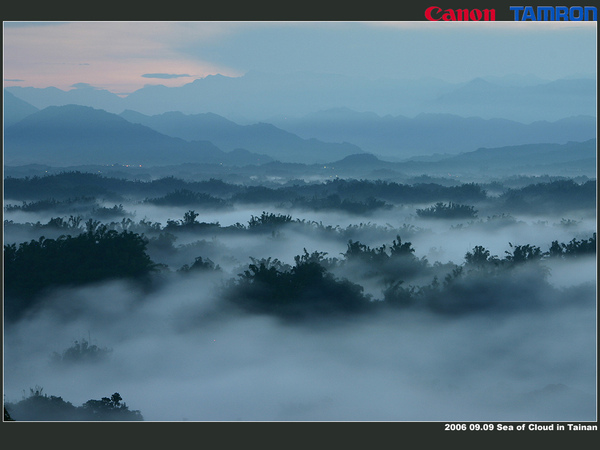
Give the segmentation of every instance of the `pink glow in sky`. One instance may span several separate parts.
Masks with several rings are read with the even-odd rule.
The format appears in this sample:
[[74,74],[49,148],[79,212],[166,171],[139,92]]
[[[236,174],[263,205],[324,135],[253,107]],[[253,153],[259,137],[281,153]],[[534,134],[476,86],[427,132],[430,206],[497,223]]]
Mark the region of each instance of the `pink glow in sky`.
[[547,79],[584,75],[596,76],[596,22],[491,22],[479,23],[395,22],[124,22],[10,23],[4,22],[4,86],[57,87],[66,91],[79,82],[116,93],[128,94],[151,83],[174,87],[217,73],[228,76],[241,76],[250,71],[279,72],[309,71],[377,78],[407,78],[436,77],[454,82],[467,81],[476,77],[521,74]]
[[[4,28],[4,56],[5,60],[4,75],[5,86],[24,86],[45,87],[52,86],[67,90],[76,83],[85,83],[117,93],[129,93],[148,84],[161,84],[167,86],[178,86],[211,74],[221,73],[225,75],[236,76],[241,74],[234,70],[197,58],[191,58],[178,51],[177,47],[211,41],[227,31],[220,24],[207,23],[203,26],[190,27],[183,23],[151,22],[77,22],[73,23],[58,23],[27,25]],[[155,78],[142,75],[167,73],[171,78]]]

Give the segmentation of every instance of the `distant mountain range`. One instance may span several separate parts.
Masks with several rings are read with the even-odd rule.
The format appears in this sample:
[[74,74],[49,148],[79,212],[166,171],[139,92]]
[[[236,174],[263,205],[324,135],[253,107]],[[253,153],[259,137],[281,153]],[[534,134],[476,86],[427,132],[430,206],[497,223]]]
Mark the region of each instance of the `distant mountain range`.
[[[131,122],[115,114],[85,106],[66,105],[62,106],[51,106],[31,114],[4,129],[4,156],[6,164],[29,164],[33,163],[66,165],[83,164],[112,164],[159,165],[184,163],[251,164],[262,164],[275,158],[287,162],[317,162],[361,152],[359,148],[350,144],[331,144],[312,139],[306,140],[267,124],[246,127],[240,126],[214,115],[207,115],[206,132],[199,134],[204,137],[188,141],[178,137],[168,136],[141,124]],[[232,133],[229,142],[249,143],[243,149],[234,145],[220,148],[205,137],[218,137],[208,132],[214,128],[225,134]],[[249,151],[248,147],[260,151],[255,153]],[[224,137],[218,141],[222,144],[226,141]],[[16,117],[16,112],[9,115]]]
[[[588,135],[595,127],[586,116],[564,119],[555,123],[539,122],[527,125],[505,120],[487,120],[446,115],[421,114],[413,119],[355,112],[347,109],[322,111],[294,124],[333,139],[346,130],[344,136],[354,140],[396,144],[398,149],[411,139],[423,148],[430,144],[438,153],[425,153],[399,162],[369,153],[352,144],[333,144],[314,139],[305,139],[266,123],[240,125],[213,113],[188,115],[178,112],[149,116],[129,110],[119,115],[80,105],[53,106],[39,110],[7,92],[4,105],[4,166],[20,166],[34,173],[44,167],[92,167],[102,171],[119,170],[126,165],[144,170],[149,167],[188,165],[189,170],[218,175],[238,173],[245,176],[288,177],[345,177],[395,179],[425,175],[430,176],[472,178],[522,174],[533,175],[596,176],[596,139],[576,139]],[[497,145],[504,140],[537,140],[564,139],[571,135],[576,137],[569,143],[548,142],[513,145]],[[482,141],[486,138],[492,145],[462,152],[455,150],[473,145],[477,136]]]
[[401,161],[410,158],[423,162],[444,159],[450,155],[473,151],[483,147],[490,148],[539,143],[562,144],[572,141],[578,142],[596,138],[596,122],[593,117],[585,116],[570,117],[554,122],[541,121],[527,124],[501,119],[466,118],[448,114],[421,114],[413,118],[357,112],[346,108],[330,109],[295,119],[284,120],[277,126],[267,123],[241,125],[214,113],[185,114],[180,112],[171,112],[150,116],[129,110],[118,115],[94,108],[76,105],[53,106],[40,110],[6,91],[4,107],[4,128],[5,162],[9,164],[43,163],[69,165],[78,164],[108,164],[117,163],[140,164],[213,163],[233,165],[262,164],[274,160],[286,163],[325,163],[360,153],[372,153],[388,161]]
[[8,91],[4,89],[3,98],[4,103],[3,116],[3,124],[5,128],[10,126],[18,122],[28,116],[40,110],[39,109],[28,103],[18,98]]
[[[134,123],[139,123],[167,135],[188,140],[207,140],[224,150],[243,148],[253,152],[263,153],[281,161],[290,161],[290,155],[301,154],[305,157],[294,161],[303,162],[320,160],[325,162],[322,152],[326,152],[329,161],[363,151],[396,161],[417,155],[428,155],[432,153],[453,154],[475,150],[481,147],[495,147],[513,145],[545,143],[563,143],[594,138],[596,134],[596,122],[593,117],[585,116],[572,117],[553,122],[537,122],[527,124],[501,119],[464,118],[459,116],[446,114],[421,114],[411,119],[401,116],[389,116],[381,117],[373,113],[361,113],[345,108],[338,108],[309,115],[303,118],[283,120],[274,125],[263,123],[242,126],[213,113],[187,115],[180,112],[173,112],[150,116],[127,110],[121,116]],[[344,143],[324,146],[321,141]]]
[[568,176],[587,176],[594,179],[596,175],[596,138],[581,142],[570,142],[563,144],[553,144],[547,143],[510,146],[495,148],[481,148],[474,151],[451,156],[435,161],[409,161],[386,167],[395,167],[408,173],[415,174],[421,173],[441,175],[450,173],[461,178],[464,174],[474,174],[494,176],[509,176],[521,174],[532,175],[542,175],[546,174]]
[[303,137],[310,136],[318,139],[335,142],[343,139],[357,145],[365,151],[397,160],[416,155],[426,155],[432,153],[453,154],[475,150],[481,147],[496,147],[514,145],[544,143],[562,143],[587,140],[596,137],[596,119],[592,116],[577,116],[564,118],[555,122],[539,121],[527,124],[505,119],[483,119],[479,117],[462,117],[457,115],[422,113],[413,118],[387,115],[382,117],[372,113],[361,113],[345,108],[337,108],[311,114],[301,118],[275,121],[276,126]]
[[174,162],[218,162],[226,158],[225,153],[209,142],[187,142],[182,139],[166,136],[141,125],[133,124],[114,114],[84,106],[69,105],[65,106],[51,106],[30,115],[4,130],[4,164],[25,164],[36,163],[60,165],[87,164],[166,164]]
[[434,78],[412,80],[390,79],[371,79],[328,74],[303,73],[275,74],[250,72],[240,77],[228,77],[221,75],[211,75],[179,87],[170,88],[160,85],[148,85],[123,97],[82,83],[67,91],[54,88],[10,87],[5,89],[39,109],[70,104],[89,106],[118,114],[126,110],[136,111],[146,115],[156,115],[171,111],[180,111],[186,114],[215,113],[241,124],[264,122],[273,123],[274,119],[297,118],[322,110],[344,107],[357,111],[371,111],[382,116],[388,115],[413,117],[420,113],[450,113],[466,117],[477,116],[484,119],[503,118],[527,123],[541,120],[554,121],[570,116],[586,115],[596,116],[596,80],[592,78],[568,79],[549,81],[522,77],[475,79],[465,83],[450,83]]
[[260,123],[249,125],[239,125],[221,116],[211,113],[206,113],[187,115],[180,112],[171,112],[153,116],[148,116],[128,110],[119,115],[131,122],[141,124],[166,135],[184,139],[188,141],[201,140],[206,140],[211,142],[221,149],[227,151],[242,148],[251,152],[264,154],[276,160],[287,162],[324,162],[363,152],[358,146],[344,142],[344,139],[326,142],[312,138],[303,139],[292,133],[283,130],[267,123]]
[[[473,178],[488,179],[495,176],[506,176],[521,175],[586,176],[595,179],[596,161],[596,138],[583,142],[571,142],[564,144],[532,144],[494,148],[482,148],[456,155],[449,155],[430,161],[411,160],[400,162],[385,161],[369,153],[349,156],[341,160],[313,167],[316,173],[328,173],[334,176],[343,177],[392,179],[424,175],[465,179]],[[284,170],[293,171],[298,169],[275,162],[271,162],[260,167],[264,170],[276,167],[280,173]]]
[[[171,176],[187,179],[205,179],[217,177],[234,182],[251,182],[257,178],[265,180],[281,180],[303,179],[322,180],[339,178],[378,179],[407,183],[439,183],[451,185],[471,181],[488,183],[496,177],[535,176],[596,178],[596,139],[587,141],[562,144],[536,144],[498,148],[484,148],[458,155],[448,155],[427,161],[415,160],[400,162],[385,161],[367,153],[357,154],[323,164],[304,164],[273,161],[258,165],[246,165],[228,166],[218,163],[173,163],[166,166],[122,166],[90,165],[70,166],[68,170],[76,170],[132,179],[148,179]],[[13,166],[5,166],[5,176],[23,177],[56,173],[66,170],[55,162],[47,165],[36,164]]]

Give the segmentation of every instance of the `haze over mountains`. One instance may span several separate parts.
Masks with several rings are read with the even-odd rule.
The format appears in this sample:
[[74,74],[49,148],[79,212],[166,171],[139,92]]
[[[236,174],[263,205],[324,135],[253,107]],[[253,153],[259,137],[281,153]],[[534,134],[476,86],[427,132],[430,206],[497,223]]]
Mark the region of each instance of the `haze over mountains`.
[[[250,73],[242,77],[209,76],[178,88],[148,86],[124,97],[80,83],[68,92],[53,88],[6,88],[4,101],[5,163],[62,165],[107,164],[163,165],[187,163],[255,165],[276,161],[284,163],[323,164],[341,160],[350,155],[368,153],[384,161],[399,162],[409,159],[446,161],[449,156],[474,152],[479,150],[515,146],[525,153],[533,149],[527,144],[562,144],[590,141],[596,137],[594,79],[567,79],[550,82],[523,77],[484,80],[480,78],[458,85],[430,79],[402,83],[396,80],[368,80],[341,76],[312,74],[275,75]],[[387,111],[411,110],[419,112],[412,117]],[[562,163],[590,158],[574,154]],[[556,152],[555,147],[546,147],[548,153]]]
[[[132,123],[117,115],[89,107],[76,105],[47,107],[6,128],[5,135],[5,160],[8,164],[49,163],[72,164],[105,164],[117,162],[123,164],[143,164],[214,163],[257,164],[267,162],[273,157],[289,162],[326,161],[361,152],[360,148],[350,144],[328,144],[313,139],[305,140],[267,124],[243,127],[213,115],[208,115],[207,130],[216,129],[217,124],[224,124],[222,131],[223,137],[234,144],[219,148],[205,138],[215,136],[207,132],[204,139],[200,138],[189,141],[163,134],[143,125]],[[249,159],[248,148],[266,153],[271,156],[256,155]],[[227,154],[236,150],[231,156]]]
[[345,109],[335,109],[320,112],[298,119],[278,123],[278,125],[301,136],[310,135],[323,140],[336,141],[342,138],[356,144],[364,150],[390,158],[396,159],[408,156],[436,153],[446,153],[451,154],[472,151],[482,147],[494,147],[544,142],[553,143],[565,143],[569,141],[587,140],[595,137],[595,119],[590,116],[570,117],[553,122],[539,121],[527,124],[505,119],[483,119],[479,117],[462,117],[458,115],[423,113],[411,118],[400,116],[387,116],[381,117],[371,113],[359,113]]
[[211,143],[205,142],[189,143],[181,139],[168,137],[140,125],[132,124],[117,116],[101,110],[75,105],[51,106],[30,115],[5,130],[4,143],[4,157],[7,164],[51,163],[63,165],[117,162],[121,163],[156,164],[166,164],[171,161],[186,162],[198,162],[200,152],[204,162],[216,162],[223,153]]
[[188,115],[178,112],[172,112],[150,117],[128,110],[119,115],[132,123],[139,123],[169,136],[180,138],[189,141],[202,140],[208,140],[225,151],[230,151],[241,148],[256,153],[265,154],[271,158],[287,162],[326,162],[363,152],[358,146],[346,142],[342,139],[320,141],[311,137],[303,138],[267,123],[258,123],[250,125],[239,125],[234,122],[212,113]]
[[39,109],[15,96],[7,90],[3,90],[3,121],[4,129],[11,126],[28,116],[40,110]]
[[[515,122],[463,119],[457,116],[433,117],[446,120],[447,130],[452,122],[471,126],[472,135],[482,123],[500,123],[497,143],[502,142],[502,129],[509,138],[508,126],[531,128],[531,140],[547,140],[543,143],[480,149],[456,154],[434,155],[413,158],[399,162],[386,161],[351,144],[334,144],[312,139],[304,139],[269,124],[240,125],[214,114],[186,115],[176,112],[153,116],[146,116],[130,111],[124,112],[121,116],[85,106],[68,105],[48,107],[33,113],[5,130],[5,162],[10,165],[43,164],[53,166],[102,165],[117,164],[143,166],[154,165],[203,164],[216,165],[249,166],[252,173],[270,176],[285,174],[290,177],[315,176],[389,177],[427,173],[433,175],[480,173],[493,169],[494,173],[509,175],[516,170],[531,174],[562,174],[594,176],[596,140],[591,138],[583,142],[548,143],[550,131],[545,135],[538,124],[524,125]],[[422,118],[400,120],[414,125],[404,127],[405,133],[417,141],[420,132],[426,145],[436,146],[427,140],[428,134]],[[449,136],[442,133],[437,138],[437,148],[452,149],[443,143]],[[575,137],[579,120],[564,120],[565,128],[571,123]],[[379,133],[372,130],[362,133],[374,137],[384,134],[379,127]],[[467,141],[456,139],[457,143],[467,148]],[[400,137],[397,149],[403,148]],[[487,129],[482,126],[484,138]],[[430,126],[440,129],[439,124]],[[393,134],[393,127],[387,132]]]
[[[541,96],[520,113],[530,120],[498,116],[501,105],[489,104],[488,117],[450,112],[415,106],[414,115],[400,112],[420,93],[405,86],[388,86],[389,106],[396,102],[397,110],[371,109],[374,91],[349,91],[321,89],[308,84],[303,99],[297,86],[249,91],[220,89],[233,80],[218,76],[184,88],[153,87],[123,98],[81,86],[67,94],[56,90],[10,89],[4,98],[5,251],[7,290],[7,400],[15,399],[39,382],[52,393],[72,400],[118,390],[149,420],[407,420],[465,421],[588,420],[595,415],[596,370],[595,343],[596,141],[595,113],[585,114],[586,97],[572,115],[568,105],[579,94]],[[87,361],[84,354],[66,365],[50,363],[49,355],[64,355],[83,330],[110,353],[105,359]],[[202,97],[193,92],[206,81],[215,88]],[[56,104],[43,104],[41,95],[56,94]],[[103,109],[101,99],[115,101],[116,109]],[[536,86],[536,80],[521,81],[520,88]],[[236,109],[240,121],[223,112]],[[517,87],[505,80],[498,89]],[[31,93],[32,103],[16,94]],[[547,106],[548,115],[533,114]]]
[[241,77],[211,76],[196,80],[183,86],[170,88],[160,85],[148,85],[124,97],[78,82],[69,92],[54,88],[8,87],[8,91],[39,109],[54,105],[77,104],[101,109],[118,114],[128,109],[147,115],[155,115],[171,111],[178,111],[188,114],[212,112],[241,124],[249,124],[263,121],[272,123],[275,118],[301,117],[322,110],[343,107],[358,111],[370,111],[380,115],[403,115],[411,117],[421,113],[449,113],[464,116],[478,116],[485,119],[504,118],[527,123],[538,120],[554,121],[570,116],[596,114],[596,82],[594,78],[576,78],[550,81],[521,76],[482,79],[478,78],[465,83],[450,83],[434,78],[412,80],[408,79],[371,79],[329,74],[304,73],[274,74],[250,72]]

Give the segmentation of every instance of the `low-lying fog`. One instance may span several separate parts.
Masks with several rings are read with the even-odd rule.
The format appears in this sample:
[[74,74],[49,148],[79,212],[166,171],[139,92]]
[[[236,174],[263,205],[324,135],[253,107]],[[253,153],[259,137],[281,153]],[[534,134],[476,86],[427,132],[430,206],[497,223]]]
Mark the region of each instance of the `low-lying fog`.
[[[566,244],[573,239],[588,239],[596,229],[596,218],[590,211],[568,212],[565,217],[530,215],[504,215],[485,210],[479,211],[476,219],[423,219],[415,213],[418,208],[429,207],[431,203],[420,205],[396,205],[388,209],[380,209],[364,216],[334,211],[312,211],[287,208],[270,204],[259,204],[249,207],[238,206],[223,210],[198,209],[197,222],[214,223],[226,228],[237,223],[247,225],[252,216],[258,217],[264,212],[286,215],[298,220],[349,231],[334,238],[331,233],[316,234],[311,230],[300,230],[288,227],[269,240],[266,247],[262,238],[223,236],[217,231],[203,233],[202,238],[195,234],[178,233],[174,246],[182,246],[209,239],[229,248],[229,256],[235,256],[243,264],[247,263],[249,257],[275,257],[284,262],[292,263],[295,255],[301,254],[304,247],[309,251],[323,251],[333,258],[345,251],[349,238],[373,247],[390,244],[397,234],[405,241],[412,242],[416,256],[427,258],[431,263],[435,261],[461,263],[466,253],[479,244],[490,250],[491,254],[503,257],[510,250],[509,242],[515,245],[529,244],[539,246],[545,252],[554,239]],[[181,220],[190,207],[165,207],[135,202],[122,204],[129,217],[135,222],[143,220],[165,226],[169,220]],[[5,213],[5,220],[11,220],[16,223],[47,223],[52,217],[69,216],[50,211],[32,212],[16,210]],[[48,238],[57,237],[65,231],[47,229],[32,235],[22,231],[12,231],[4,236],[4,243],[17,243],[38,238],[41,234]],[[120,217],[102,222],[121,221]],[[7,199],[6,204],[20,204]],[[115,203],[105,203],[105,207],[112,207]]]
[[[5,393],[7,401],[19,401],[22,391],[39,384],[47,394],[61,396],[75,405],[118,392],[131,409],[140,409],[145,420],[168,421],[194,420],[201,421],[355,420],[364,421],[531,420],[594,420],[596,375],[594,286],[580,290],[589,298],[541,310],[512,312],[504,315],[473,314],[460,317],[443,317],[424,312],[404,311],[375,317],[371,316],[320,327],[286,325],[270,317],[257,315],[214,315],[214,281],[204,275],[172,282],[147,297],[123,283],[110,283],[57,293],[54,305],[5,330]],[[113,351],[105,361],[61,367],[51,364],[50,355],[83,338]]]
[[[502,258],[512,245],[533,244],[546,251],[553,240],[566,243],[574,238],[587,240],[596,229],[595,218],[582,214],[563,217],[515,217],[506,221],[481,214],[475,220],[425,220],[415,215],[415,207],[397,207],[364,217],[339,213],[293,211],[260,205],[223,211],[199,211],[198,222],[218,222],[222,227],[243,223],[265,210],[348,230],[347,234],[321,232],[291,224],[270,235],[179,234],[173,245],[179,250],[176,255],[154,253],[153,261],[166,263],[171,270],[158,290],[147,293],[125,282],[111,282],[54,292],[44,307],[16,323],[4,326],[4,401],[17,402],[33,386],[42,386],[46,394],[59,396],[77,406],[90,399],[99,399],[118,391],[130,408],[140,410],[147,421],[425,421],[498,420],[503,421],[596,420],[596,259],[591,257],[569,261],[546,262],[555,291],[545,307],[510,311],[500,314],[485,312],[452,316],[411,309],[361,316],[329,324],[287,324],[270,316],[237,312],[223,313],[217,308],[222,282],[239,274],[252,258],[271,257],[292,265],[295,255],[319,250],[339,259],[351,238],[373,247],[391,244],[397,234],[414,246],[416,256],[434,262],[463,264],[465,253],[478,244]],[[50,357],[82,339],[112,350],[106,360],[64,366],[53,364]],[[139,204],[124,205],[136,222],[145,219],[165,225],[168,219],[180,219],[189,208],[163,208]],[[182,264],[191,264],[196,256],[208,257],[225,269],[220,273],[176,274]],[[12,211],[4,217],[17,223],[46,222],[57,215]],[[4,243],[27,241],[50,233],[7,232]]]

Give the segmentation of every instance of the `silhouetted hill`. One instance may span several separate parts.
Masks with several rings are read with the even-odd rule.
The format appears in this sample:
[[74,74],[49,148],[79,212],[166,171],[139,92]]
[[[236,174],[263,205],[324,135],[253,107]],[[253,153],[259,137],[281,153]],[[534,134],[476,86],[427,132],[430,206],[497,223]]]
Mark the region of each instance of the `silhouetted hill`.
[[186,162],[223,162],[228,156],[210,142],[187,142],[181,139],[170,137],[138,124],[133,124],[118,116],[105,111],[77,105],[53,106],[32,114],[5,130],[5,164],[27,164],[31,163],[59,165],[88,164],[170,164]]
[[[583,177],[596,179],[596,139],[587,141],[562,144],[537,144],[499,148],[484,148],[458,155],[440,155],[430,158],[392,162],[364,153],[349,156],[339,160],[318,164],[287,163],[278,161],[264,162],[262,156],[239,149],[225,155],[231,158],[229,165],[218,163],[173,163],[165,166],[143,167],[131,167],[91,165],[71,166],[70,170],[103,174],[122,178],[143,179],[172,176],[182,177],[186,179],[202,179],[217,178],[227,180],[233,183],[248,182],[252,183],[257,177],[285,179],[325,179],[344,178],[392,180],[402,182],[419,179],[426,183],[434,179],[452,185],[460,181],[488,182],[495,177],[538,176]],[[54,161],[52,165],[5,165],[5,175],[15,177],[42,175],[63,172],[59,162]]]
[[379,158],[374,155],[365,153],[353,155],[323,164],[310,165],[283,163],[278,161],[265,164],[253,171],[253,175],[277,176],[290,178],[311,176],[332,178],[405,179],[423,175],[466,180],[488,180],[492,177],[498,177],[524,175],[539,176],[543,175],[560,176],[586,176],[595,179],[596,157],[596,139],[583,142],[570,142],[566,144],[534,144],[496,148],[484,148],[458,155],[440,155],[430,160],[409,160],[394,162]]
[[227,152],[228,159],[228,163],[234,165],[240,166],[251,165],[258,165],[266,163],[273,161],[273,159],[267,155],[256,153],[251,152],[245,149],[238,148]]
[[[375,178],[375,174],[387,174],[385,178],[426,174],[434,176],[458,176],[468,178],[520,175],[554,175],[595,177],[596,140],[592,139],[584,142],[570,142],[566,144],[534,144],[496,148],[482,148],[475,151],[454,155],[440,156],[429,161],[409,160],[398,162],[390,162],[367,153],[354,155],[322,165],[305,166],[306,173],[329,173],[339,177]],[[300,175],[302,171],[297,167],[272,163],[264,166],[264,169],[276,167],[280,170],[285,170],[291,173],[295,171]]]
[[123,112],[120,116],[134,123],[142,124],[164,134],[190,141],[195,140],[207,140],[226,151],[241,148],[285,162],[299,162],[304,163],[325,162],[363,151],[358,146],[347,143],[344,139],[339,139],[339,143],[323,142],[316,139],[303,139],[293,134],[268,123],[258,123],[250,125],[240,125],[216,114],[206,113],[187,115],[180,112],[170,112],[153,116],[148,116],[128,110]]
[[488,176],[537,175],[547,174],[552,175],[577,176],[583,175],[595,178],[596,156],[596,139],[591,139],[583,142],[569,142],[565,144],[551,144],[547,143],[493,148],[481,148],[475,151],[452,156],[433,162],[425,162],[411,161],[397,164],[408,173],[451,174],[459,176],[469,173],[474,174],[487,174]]
[[38,111],[38,108],[18,98],[8,91],[4,89],[3,94],[3,98],[4,106],[3,115],[4,127],[8,127],[18,122],[28,116]]
[[460,164],[489,163],[498,166],[511,166],[515,164],[555,164],[583,160],[596,157],[596,140],[592,139],[584,142],[570,142],[566,144],[532,144],[517,146],[512,146],[497,148],[482,148],[475,151],[454,156],[444,161],[446,163],[453,163]]
[[389,163],[381,160],[374,155],[367,153],[357,154],[351,155],[346,157],[341,160],[330,163],[332,165],[336,167],[343,168],[360,168],[358,167],[367,168],[378,168],[383,166],[387,166]]

